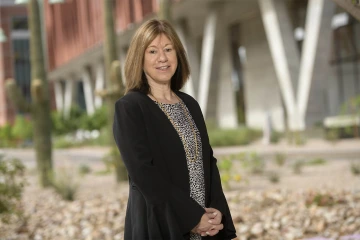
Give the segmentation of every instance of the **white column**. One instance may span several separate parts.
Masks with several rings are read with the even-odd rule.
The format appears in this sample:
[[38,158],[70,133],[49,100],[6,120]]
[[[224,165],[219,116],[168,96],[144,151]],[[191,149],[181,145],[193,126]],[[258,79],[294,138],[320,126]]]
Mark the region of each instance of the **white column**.
[[94,112],[95,111],[93,97],[93,88],[91,82],[91,78],[88,70],[87,69],[83,69],[82,73],[82,77],[84,93],[85,100],[86,106],[86,110],[88,115],[92,115]]
[[54,81],[55,98],[56,108],[58,112],[61,111],[63,111],[64,105],[64,95],[61,83],[60,81]]
[[65,118],[69,118],[70,114],[70,111],[73,100],[74,90],[74,85],[75,81],[73,79],[69,78],[70,79],[66,79],[65,83],[65,87],[64,104],[64,114]]
[[[104,82],[105,84],[104,77],[104,67],[102,63],[98,63],[95,67],[95,76],[96,74],[95,83],[95,91],[102,90],[104,87]],[[102,106],[102,102],[103,102],[102,98],[99,96],[95,95],[94,104],[96,108],[98,108]]]
[[[300,125],[301,129],[305,129],[305,118],[307,110],[310,90],[314,76],[317,55],[324,55],[329,56],[328,54],[330,47],[331,40],[328,39],[332,37],[331,22],[335,5],[332,1],[322,0],[310,0],[308,4],[305,29],[306,36],[304,42],[301,60],[299,79],[299,84],[297,96],[298,96],[298,106],[301,120],[303,120]],[[326,46],[318,46],[319,42],[320,34],[327,42]],[[330,63],[326,62],[325,68]],[[319,47],[325,48],[320,51]],[[324,59],[321,61],[327,61],[328,58]],[[318,71],[324,71],[324,67],[322,70],[315,70]],[[319,33],[323,31],[323,35]],[[326,84],[324,81],[322,84]]]
[[232,80],[233,65],[232,60],[230,45],[229,33],[227,30],[227,26],[224,26],[224,28],[218,30],[220,37],[216,45],[217,50],[216,51],[219,55],[220,61],[218,67],[219,72],[217,102],[217,107],[216,111],[217,115],[217,121],[220,128],[236,128],[238,125],[237,115],[236,100],[234,88]]
[[126,87],[125,68],[123,67],[125,66],[126,54],[127,54],[124,48],[122,47],[120,47],[119,55],[120,63],[121,72],[122,80],[124,87]]
[[299,130],[298,117],[298,112],[290,73],[285,51],[282,37],[278,20],[276,11],[273,0],[258,0],[260,7],[262,18],[270,48],[271,54],[273,59],[275,70],[279,83],[279,84],[288,114],[288,125],[291,130]]
[[216,27],[218,15],[216,8],[211,8],[208,16],[205,22],[204,37],[203,36],[202,51],[201,61],[200,74],[199,91],[198,98],[199,104],[203,113],[205,119],[206,118],[206,114],[208,98],[209,89],[213,57],[215,38]]
[[[186,39],[185,33],[183,27],[184,27],[181,23],[176,24],[175,27],[177,33],[188,55],[188,51],[187,44],[188,46]],[[188,80],[184,87],[184,92],[190,95],[195,98],[195,94],[193,84],[192,75],[190,75]]]

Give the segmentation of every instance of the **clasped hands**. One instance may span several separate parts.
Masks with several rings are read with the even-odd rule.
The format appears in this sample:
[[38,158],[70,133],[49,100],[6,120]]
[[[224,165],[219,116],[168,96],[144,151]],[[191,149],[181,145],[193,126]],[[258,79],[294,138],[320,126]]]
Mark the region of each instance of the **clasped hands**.
[[222,218],[222,214],[219,210],[212,208],[205,208],[206,213],[204,213],[198,225],[194,228],[193,228],[191,232],[200,234],[202,236],[212,236],[216,235],[219,231],[223,229],[223,225],[221,222]]

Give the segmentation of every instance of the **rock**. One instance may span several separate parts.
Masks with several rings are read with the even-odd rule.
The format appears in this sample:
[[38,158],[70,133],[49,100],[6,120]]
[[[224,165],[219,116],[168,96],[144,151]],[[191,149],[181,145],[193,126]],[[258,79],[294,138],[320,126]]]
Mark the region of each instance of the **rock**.
[[251,233],[254,235],[258,236],[262,234],[264,230],[262,224],[263,223],[256,223],[251,229]]

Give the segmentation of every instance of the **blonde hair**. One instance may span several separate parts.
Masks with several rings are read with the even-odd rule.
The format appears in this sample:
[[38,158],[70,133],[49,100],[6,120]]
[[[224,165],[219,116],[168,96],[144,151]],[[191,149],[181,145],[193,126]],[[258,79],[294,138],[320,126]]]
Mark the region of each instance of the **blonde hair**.
[[147,21],[139,27],[131,41],[124,65],[125,70],[126,86],[125,93],[132,91],[140,91],[144,93],[149,93],[150,88],[143,70],[145,50],[155,38],[161,34],[164,34],[172,43],[176,52],[178,63],[177,68],[171,80],[171,88],[173,91],[177,91],[181,89],[189,78],[190,70],[185,50],[177,34],[168,21],[164,20],[159,20],[153,19]]

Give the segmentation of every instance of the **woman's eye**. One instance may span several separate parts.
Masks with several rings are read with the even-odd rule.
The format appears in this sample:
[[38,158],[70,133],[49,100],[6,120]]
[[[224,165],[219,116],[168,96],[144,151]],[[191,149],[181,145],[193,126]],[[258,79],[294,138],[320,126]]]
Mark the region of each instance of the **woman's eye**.
[[154,54],[157,52],[154,50],[150,50],[149,53]]
[[171,52],[172,50],[172,48],[168,48],[167,47],[166,52]]

